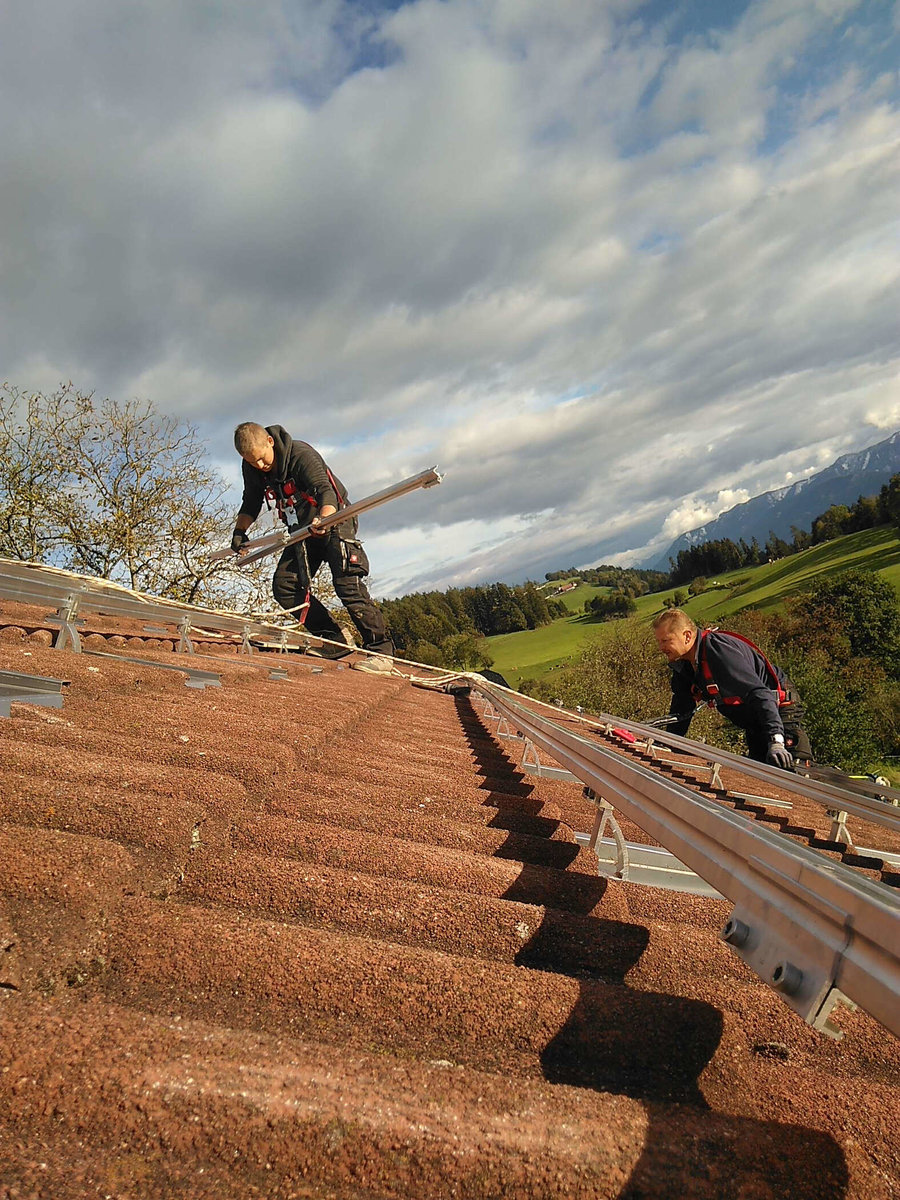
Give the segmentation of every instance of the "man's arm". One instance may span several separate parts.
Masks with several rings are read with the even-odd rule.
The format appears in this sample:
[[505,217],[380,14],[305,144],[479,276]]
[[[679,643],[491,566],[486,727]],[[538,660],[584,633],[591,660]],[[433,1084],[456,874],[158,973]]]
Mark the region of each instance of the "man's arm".
[[236,519],[231,544],[232,550],[237,554],[248,540],[246,532],[256,519],[262,506],[264,489],[258,472],[243,461],[242,466],[243,487],[242,506]]
[[290,470],[295,482],[316,499],[319,516],[327,516],[338,510],[339,498],[332,484],[324,459],[313,447],[304,442],[295,440],[291,457]]

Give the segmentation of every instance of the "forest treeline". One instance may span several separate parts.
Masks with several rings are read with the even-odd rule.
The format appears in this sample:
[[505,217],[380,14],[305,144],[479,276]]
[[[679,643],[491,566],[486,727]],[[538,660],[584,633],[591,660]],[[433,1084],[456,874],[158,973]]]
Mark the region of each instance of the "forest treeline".
[[534,629],[569,613],[559,600],[547,598],[534,582],[519,586],[510,586],[502,583],[413,594],[381,603],[395,642],[407,657],[423,663],[473,668],[490,666],[492,658],[480,639],[493,635]]
[[635,589],[632,594],[636,595],[663,590],[669,585],[669,573],[643,568],[623,568],[606,564],[602,564],[596,567],[588,568],[572,567],[566,570],[555,571],[546,573],[545,578],[548,582],[563,581],[574,577],[591,586],[617,588],[622,590]]

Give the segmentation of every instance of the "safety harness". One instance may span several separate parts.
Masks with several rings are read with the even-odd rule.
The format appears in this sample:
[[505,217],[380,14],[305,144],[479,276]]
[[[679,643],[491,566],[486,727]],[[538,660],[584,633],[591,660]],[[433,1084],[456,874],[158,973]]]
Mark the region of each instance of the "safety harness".
[[[293,479],[288,478],[283,482],[270,485],[265,488],[264,495],[268,510],[275,506],[279,517],[293,533],[300,525],[296,512],[297,503],[306,503],[317,509],[319,505],[315,497],[298,489]],[[335,493],[338,511],[346,506],[347,501],[342,498],[336,481],[330,470],[326,468],[329,481]]]
[[720,687],[715,683],[706,655],[706,637],[709,632],[716,632],[743,642],[756,652],[764,662],[773,690],[776,694],[779,709],[793,704],[782,685],[773,666],[761,649],[749,639],[740,634],[728,631],[714,629],[701,631],[697,660],[698,673],[702,682],[692,684],[692,693],[695,700],[713,707],[718,703],[735,706],[744,702],[740,696],[724,696],[720,694]]
[[[301,527],[297,513],[297,504],[306,502],[317,510],[319,505],[315,497],[298,489],[294,480],[289,478],[282,482],[277,482],[265,488],[264,495],[268,510],[275,506],[280,520],[284,522],[289,532],[295,532]],[[311,596],[311,579],[305,542],[300,542],[294,549],[298,565],[306,575],[308,584],[303,602],[291,610],[295,613],[299,624],[305,625],[309,612]],[[336,496],[338,511],[346,506],[347,500],[342,498],[336,480],[327,466],[326,473]],[[355,550],[351,555],[354,563],[359,562]]]

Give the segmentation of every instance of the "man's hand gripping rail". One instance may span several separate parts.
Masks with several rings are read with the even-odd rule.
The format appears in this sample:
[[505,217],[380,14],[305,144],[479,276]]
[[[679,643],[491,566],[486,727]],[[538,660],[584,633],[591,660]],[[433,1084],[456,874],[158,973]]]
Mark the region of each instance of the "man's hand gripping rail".
[[[321,532],[391,500],[420,488],[428,488],[439,484],[443,478],[433,466],[429,469],[351,504],[326,517],[317,519],[316,531]],[[303,541],[316,534],[311,525],[306,525],[293,534],[281,531],[247,542],[236,551],[231,546],[214,552],[209,556],[211,561],[234,559],[238,565],[245,566],[269,555],[277,553],[286,547]]]

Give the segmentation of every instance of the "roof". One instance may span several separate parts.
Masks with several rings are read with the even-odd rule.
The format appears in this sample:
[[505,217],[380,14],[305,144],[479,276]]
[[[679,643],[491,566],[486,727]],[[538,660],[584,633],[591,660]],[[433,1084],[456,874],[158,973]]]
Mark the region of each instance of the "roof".
[[[49,649],[39,617],[8,608],[0,639],[0,668],[70,680],[62,710],[21,704],[0,727],[0,1194],[42,1197],[459,1197],[888,1197],[900,1195],[900,1052],[897,1041],[862,1012],[841,1011],[839,1044],[811,1031],[717,939],[730,905],[599,877],[594,856],[573,838],[593,820],[577,786],[523,775],[509,745],[491,739],[469,699],[415,689],[405,678],[369,676],[297,655],[279,657],[290,678],[272,681],[254,658],[188,659],[221,675],[222,688],[188,689],[179,673]],[[171,664],[186,659],[122,626],[134,640],[120,651]]]

